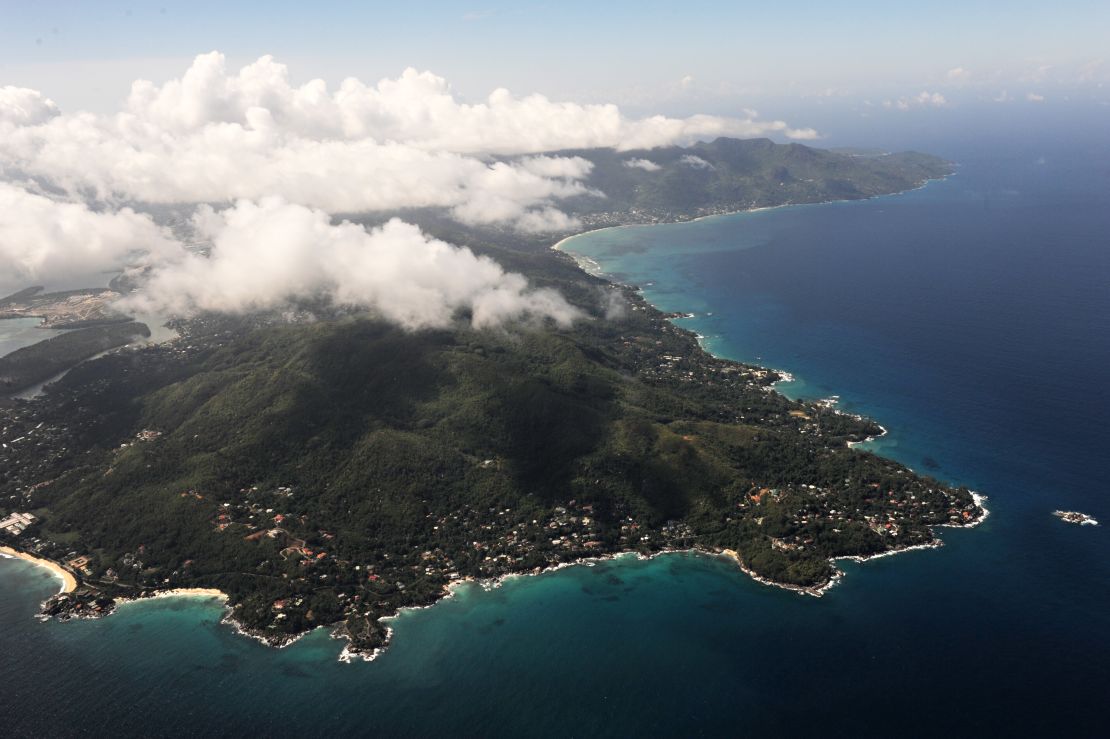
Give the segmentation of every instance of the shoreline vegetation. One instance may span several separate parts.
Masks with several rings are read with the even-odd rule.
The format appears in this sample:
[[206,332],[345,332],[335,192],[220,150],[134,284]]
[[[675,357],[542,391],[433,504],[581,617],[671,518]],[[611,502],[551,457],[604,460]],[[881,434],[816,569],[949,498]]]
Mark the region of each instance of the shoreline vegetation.
[[164,598],[186,597],[191,598],[212,598],[226,601],[229,595],[218,589],[197,587],[195,588],[178,588],[156,591],[151,594],[129,599],[116,599],[119,605],[144,602]]
[[[631,550],[563,562],[545,568],[538,572],[512,572],[493,578],[466,578],[446,584],[442,597],[427,605],[400,607],[395,614],[383,617],[381,621],[390,624],[405,613],[429,609],[456,596],[461,588],[473,586],[488,591],[501,587],[508,580],[531,577],[538,577],[573,567],[593,567],[600,563],[629,558],[645,561],[668,555],[700,556],[727,560],[757,584],[818,598],[823,597],[845,577],[845,573],[837,567],[825,583],[813,586],[800,586],[775,581],[762,576],[746,565],[741,555],[736,550],[727,548],[716,550],[694,547],[690,548],[668,548],[648,554],[635,550]],[[937,539],[928,543],[908,546],[868,555],[848,555],[829,558],[830,563],[849,561],[859,564],[912,551],[937,549],[944,546],[944,541]],[[371,651],[352,651],[345,645],[339,656],[339,661],[347,663],[357,660],[372,662],[385,653],[392,640],[393,629],[388,626],[385,643]],[[972,493],[977,508],[981,511],[981,515],[970,523],[961,525],[937,524],[937,527],[972,529],[983,523],[991,513],[984,503],[987,497],[977,493]],[[243,630],[230,615],[224,620],[235,625],[239,632],[267,643],[265,639]],[[272,646],[285,647],[304,636],[306,631],[289,642]],[[348,637],[340,633],[333,633],[332,638],[349,641]]]
[[129,320],[73,329],[35,344],[18,349],[0,358],[0,394],[10,395],[19,393],[62,374],[77,364],[113,349],[131,344],[137,339],[150,337],[151,332],[147,325]]
[[[345,639],[347,641],[339,657],[345,662],[355,658],[374,659],[388,647],[392,636],[391,622],[403,611],[431,607],[442,599],[452,597],[458,589],[471,583],[490,589],[503,583],[507,578],[538,575],[572,566],[590,566],[597,562],[629,556],[643,559],[681,551],[716,557],[726,556],[757,582],[813,596],[822,596],[844,576],[835,565],[837,559],[849,559],[859,562],[921,548],[936,548],[942,543],[933,536],[933,527],[952,526],[953,527],[975,527],[989,514],[982,504],[982,497],[963,489],[951,488],[934,480],[921,480],[913,476],[912,471],[867,453],[859,453],[858,466],[843,458],[843,453],[833,453],[834,447],[843,449],[876,437],[886,432],[874,422],[833,408],[827,401],[791,401],[773,392],[773,385],[793,379],[788,373],[715,357],[701,345],[701,337],[674,324],[673,320],[684,314],[662,314],[640,296],[606,278],[598,278],[588,287],[593,300],[600,301],[603,307],[609,299],[600,294],[612,290],[612,296],[628,301],[625,310],[631,309],[636,320],[617,330],[630,335],[619,337],[625,348],[613,347],[615,354],[606,361],[625,372],[642,373],[645,394],[635,399],[646,407],[658,407],[654,412],[670,419],[665,426],[651,426],[647,420],[616,420],[617,428],[626,436],[620,438],[626,444],[647,445],[648,457],[662,454],[666,461],[660,460],[659,467],[645,467],[635,475],[662,475],[663,484],[679,486],[677,481],[670,481],[671,474],[686,467],[684,474],[697,474],[699,481],[717,480],[716,485],[724,484],[730,479],[724,470],[706,465],[710,461],[717,464],[715,455],[699,461],[699,454],[714,455],[730,449],[732,453],[752,454],[751,445],[760,440],[759,431],[769,433],[772,441],[781,434],[787,439],[790,435],[809,432],[820,438],[813,450],[826,451],[848,472],[863,475],[856,484],[863,485],[866,480],[877,480],[866,487],[875,491],[858,493],[863,499],[858,505],[875,506],[864,510],[873,514],[890,510],[881,517],[875,515],[836,516],[833,507],[842,507],[833,496],[814,509],[821,513],[824,528],[806,528],[818,526],[816,517],[811,525],[795,528],[798,534],[758,533],[760,544],[749,552],[760,563],[752,566],[733,545],[722,543],[734,540],[748,547],[748,538],[756,534],[750,527],[763,525],[764,515],[756,515],[767,508],[781,518],[789,507],[816,494],[818,497],[842,494],[827,486],[826,473],[812,480],[824,486],[820,490],[814,484],[800,484],[798,479],[780,481],[778,489],[773,483],[758,482],[760,478],[745,474],[742,479],[734,480],[728,493],[732,514],[724,521],[724,513],[719,524],[706,529],[705,522],[690,515],[690,520],[656,514],[654,523],[640,518],[645,512],[629,506],[629,499],[617,497],[615,507],[612,501],[594,498],[594,492],[579,490],[578,498],[585,494],[590,504],[575,504],[575,499],[558,507],[556,502],[548,501],[545,506],[554,506],[553,512],[543,508],[530,512],[527,504],[520,513],[513,512],[513,519],[496,520],[511,511],[507,507],[499,511],[491,506],[488,512],[494,516],[490,523],[520,526],[522,533],[527,521],[509,522],[521,517],[531,519],[535,513],[550,517],[540,526],[541,547],[536,549],[536,538],[531,543],[516,538],[516,528],[512,533],[523,552],[532,552],[515,563],[461,567],[452,561],[457,555],[443,552],[431,542],[424,542],[428,548],[411,569],[434,574],[431,583],[441,582],[437,589],[406,593],[404,583],[392,580],[400,571],[379,558],[378,569],[371,567],[362,570],[363,588],[355,591],[372,597],[374,589],[391,594],[375,604],[368,601],[359,604],[359,595],[346,602],[343,617],[328,610],[328,616],[313,618],[312,604],[320,600],[311,600],[307,606],[307,622],[298,615],[297,627],[292,621],[280,621],[288,615],[297,614],[296,608],[305,598],[290,598],[289,603],[271,587],[261,595],[261,603],[245,597],[240,582],[225,590],[213,587],[182,587],[174,581],[174,587],[163,589],[136,576],[149,566],[139,559],[147,560],[150,551],[144,553],[144,545],[114,561],[136,568],[136,574],[128,576],[137,583],[116,583],[120,576],[112,566],[106,572],[110,580],[105,580],[103,575],[91,579],[97,583],[75,584],[81,591],[70,597],[67,591],[43,603],[43,614],[60,618],[91,618],[107,615],[115,610],[115,606],[151,598],[176,596],[219,598],[225,604],[226,614],[223,620],[238,632],[271,646],[285,647],[317,628],[331,628],[333,638]],[[279,560],[288,560],[292,551],[293,564],[315,567],[317,557],[325,558],[328,573],[338,573],[333,562],[341,563],[338,553],[328,554],[326,543],[336,535],[321,527],[316,533],[291,534],[286,530],[292,522],[282,523],[283,515],[274,512],[276,505],[288,507],[293,494],[293,487],[277,487],[276,490],[257,493],[265,503],[233,504],[224,502],[216,517],[197,519],[197,523],[211,527],[214,523],[218,532],[230,527],[247,532],[244,541],[266,541],[266,537],[275,541],[275,555],[280,550]],[[191,372],[197,372],[211,351],[202,346],[212,340],[218,348],[230,334],[219,320],[208,319],[209,323],[181,324],[181,333],[190,339],[173,347],[154,347],[137,354],[131,361],[134,367],[147,366],[151,371],[131,370],[133,377],[143,378],[138,387],[159,389],[162,376],[167,374],[172,382],[190,376],[182,370],[164,368],[162,355],[177,357],[176,362],[193,363]],[[728,210],[727,212],[700,212],[694,219],[675,212],[628,210],[630,223],[607,226],[605,228],[688,221],[771,208],[872,198],[876,196],[900,194],[951,174],[951,167],[936,159],[929,164],[914,164],[914,167],[931,167],[930,173],[919,174],[919,169],[911,169],[915,174],[905,174],[908,179],[900,189],[883,192],[872,184],[870,194],[852,194],[810,202],[795,202]],[[151,462],[161,462],[156,450],[163,448],[162,432],[156,424],[135,434],[134,419],[126,427],[133,438],[109,456],[106,471],[93,479],[114,479],[119,486],[129,473],[143,469],[145,460],[146,477],[150,477]],[[596,228],[563,237],[554,246],[548,242],[534,246],[545,251],[563,252],[567,261],[578,265],[567,265],[564,269],[584,277],[581,279],[572,275],[559,278],[567,289],[585,290],[584,275],[593,273],[573,253],[560,248],[570,240]],[[853,528],[851,538],[817,545],[816,552],[833,552],[819,564],[812,553],[815,534],[806,531],[826,531],[835,521],[844,521]],[[699,414],[685,419],[682,414],[690,411],[666,410],[668,388],[676,388],[689,395],[686,403],[706,403]],[[111,368],[89,367],[55,393],[57,398],[76,391],[82,383],[97,379]],[[480,523],[486,515],[468,506],[459,509],[458,514],[436,520],[449,529],[468,522],[474,514]],[[488,459],[488,453],[478,457],[477,469],[485,476],[503,476],[502,467],[508,463],[496,455]],[[199,575],[188,569],[194,560],[178,557],[164,572],[176,567],[170,576],[176,579],[180,571],[189,570],[183,581],[201,583],[212,578]],[[208,489],[183,485],[181,506],[194,506],[205,500]],[[273,514],[273,528],[266,530],[261,523],[246,523],[239,518],[243,512]],[[534,258],[526,251],[504,252],[505,246],[491,247],[497,257],[512,264],[512,259]],[[365,586],[366,573],[370,573],[370,586],[379,580],[376,571],[391,572],[389,582],[382,582],[382,588]],[[590,339],[606,349],[611,347],[605,343],[619,338],[602,334]],[[782,571],[781,579],[760,574],[759,568],[771,567]],[[518,450],[525,459],[546,453],[543,448]],[[30,490],[44,489],[50,494],[54,477],[37,483]],[[591,518],[607,517],[608,532],[600,530]],[[238,492],[249,500],[259,488],[247,487]],[[576,411],[574,425],[580,429],[584,409]],[[24,418],[28,428],[39,419],[32,412]],[[477,355],[485,359],[490,350],[478,344]],[[478,233],[470,239],[492,238],[497,245],[496,235]],[[574,490],[550,491],[544,494],[569,496]],[[791,152],[811,151],[794,145],[783,147]],[[451,579],[444,583],[449,569],[457,569],[464,574],[451,573]],[[269,326],[271,319],[263,318],[255,326]],[[48,468],[42,467],[35,474],[42,480]],[[534,395],[520,396],[520,399],[532,404]],[[479,553],[489,545],[473,542]],[[209,389],[196,388],[205,397],[213,393]],[[603,218],[618,218],[616,213],[600,213]],[[558,267],[542,267],[559,276]],[[765,464],[762,459],[754,456],[750,463]],[[174,416],[178,425],[183,417],[177,410]],[[614,168],[623,173],[629,169],[618,164]],[[571,539],[567,533],[573,530],[582,533],[582,540],[576,532]],[[865,554],[837,554],[845,551],[866,552]],[[343,563],[346,571],[354,564],[349,560]],[[493,352],[505,352],[506,348],[492,347]],[[412,454],[403,448],[392,453]],[[51,427],[40,433],[58,433]],[[164,404],[154,393],[155,404]],[[602,469],[585,473],[592,477]],[[908,472],[913,479],[898,476]],[[652,505],[667,505],[662,499]],[[840,529],[830,529],[840,538]],[[72,407],[74,403],[60,405],[61,408]],[[771,144],[755,142],[761,148]],[[344,588],[341,599],[349,597]],[[422,419],[417,428],[426,428]],[[42,421],[32,429],[42,429]],[[900,527],[904,536],[897,539]],[[570,550],[553,546],[559,543]],[[550,548],[546,538],[553,537]],[[495,575],[469,574],[491,572]],[[482,529],[493,528],[490,525],[481,526]],[[561,455],[571,451],[558,450]],[[588,545],[597,547],[591,552]],[[269,621],[268,627],[259,624]],[[79,394],[73,398],[81,402]],[[417,372],[428,372],[418,367]],[[158,572],[158,566],[149,571]],[[589,351],[596,352],[592,344]],[[258,575],[245,575],[248,579]]]
[[[943,176],[929,179],[915,187],[902,191],[859,199],[835,199],[811,203],[787,203],[705,215],[660,223],[633,223],[598,227],[563,237],[550,247],[571,257],[580,268],[589,274],[611,281],[613,277],[604,272],[600,264],[590,257],[567,248],[567,244],[584,235],[612,229],[629,229],[681,223],[690,223],[704,220],[772,210],[781,208],[814,206],[900,196],[924,188],[932,182],[945,180],[955,175],[954,171]],[[673,551],[698,553],[714,556],[721,556],[734,562],[740,570],[758,583],[820,598],[843,578],[844,573],[837,569],[827,582],[816,586],[800,586],[779,582],[763,577],[747,566],[739,552],[726,548],[715,552],[696,549]],[[944,543],[938,539],[929,543],[903,547],[865,556],[855,555],[829,558],[830,563],[843,560],[861,563],[910,551],[940,548]],[[973,491],[971,495],[981,514],[973,521],[957,526],[950,524],[937,524],[938,527],[974,529],[984,522],[991,513],[984,503],[987,497]],[[886,436],[890,431],[878,423],[879,432],[857,441],[847,441],[848,448],[856,448]],[[1091,517],[1078,518],[1083,514],[1070,514],[1056,510],[1055,515],[1068,522],[1098,525]],[[793,382],[797,379],[788,371],[774,369],[779,378],[773,385]],[[817,401],[833,409],[840,396]],[[679,312],[675,317],[690,318],[695,314]],[[637,286],[624,285],[629,288],[642,292]]]
[[597,263],[589,257],[564,248],[566,243],[587,235],[609,230],[631,229],[699,222],[704,220],[730,217],[740,215],[747,215],[781,209],[817,206],[845,203],[860,203],[878,199],[899,197],[922,189],[935,182],[942,182],[957,175],[956,170],[946,174],[929,178],[917,185],[898,191],[851,198],[847,197],[808,202],[791,202],[730,210],[687,217],[677,216],[672,219],[652,222],[634,222],[595,226],[563,236],[548,248],[557,251],[561,251],[572,257],[577,263],[580,258],[586,262],[578,266],[590,274],[595,274],[592,270],[598,270],[597,276],[604,276]]
[[[200,587],[156,590],[134,597],[116,597],[110,609],[84,618],[102,618],[112,615],[120,606],[173,598],[197,598],[221,601],[225,613],[220,623],[232,628],[236,634],[255,640],[268,647],[280,649],[291,646],[317,629],[329,629],[331,638],[347,642],[338,655],[337,660],[346,664],[355,661],[373,662],[384,653],[392,642],[393,628],[389,625],[405,613],[429,609],[456,596],[459,590],[472,586],[487,591],[499,588],[508,580],[542,576],[573,567],[594,567],[599,563],[631,558],[644,561],[675,554],[723,559],[735,564],[740,571],[758,584],[814,597],[822,597],[842,580],[846,573],[837,568],[826,582],[817,586],[799,586],[779,582],[763,577],[746,565],[738,551],[727,548],[712,550],[694,547],[690,548],[669,548],[647,554],[636,550],[630,550],[561,562],[536,572],[512,572],[493,578],[469,577],[447,583],[441,597],[426,605],[399,607],[396,612],[379,619],[387,625],[383,644],[370,651],[350,649],[351,638],[333,625],[324,625],[295,634],[276,638],[248,627],[235,618],[234,610],[228,603],[228,594],[216,588]],[[46,569],[64,581],[59,595],[74,592],[79,584],[73,574],[56,563],[6,546],[0,546],[0,556],[18,559]],[[829,562],[850,561],[859,564],[912,551],[941,548],[944,542],[939,539],[926,544],[913,545],[864,556],[855,555],[830,558]],[[990,512],[983,502],[987,497],[973,492],[976,505],[983,513],[976,521],[958,526],[938,523],[937,527],[975,528],[985,521]]]

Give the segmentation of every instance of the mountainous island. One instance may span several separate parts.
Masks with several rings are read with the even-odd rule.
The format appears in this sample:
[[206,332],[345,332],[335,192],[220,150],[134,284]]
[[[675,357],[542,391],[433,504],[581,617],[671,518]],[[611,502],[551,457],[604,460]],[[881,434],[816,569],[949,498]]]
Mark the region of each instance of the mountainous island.
[[[178,588],[215,588],[227,594],[230,618],[245,632],[278,646],[315,627],[334,625],[349,654],[373,655],[389,641],[388,617],[404,607],[434,604],[456,583],[530,573],[583,559],[690,549],[731,556],[759,580],[817,595],[838,578],[834,558],[871,556],[938,543],[932,527],[975,525],[986,513],[968,489],[951,487],[848,444],[883,433],[877,424],[816,402],[794,402],[775,392],[776,371],[712,357],[634,289],[586,274],[565,254],[548,248],[565,234],[529,236],[502,229],[464,227],[437,212],[408,212],[404,217],[436,236],[491,257],[539,287],[555,288],[586,316],[568,328],[536,322],[476,331],[464,315],[449,329],[405,331],[370,314],[321,301],[301,303],[284,312],[238,316],[210,313],[175,322],[176,341],[121,349],[77,365],[38,399],[0,401],[0,515],[30,514],[0,533],[0,542],[62,564],[78,577],[79,586],[44,603],[44,613],[65,618],[109,614],[118,601]],[[763,140],[720,139],[710,143],[633,152],[575,151],[594,164],[588,185],[606,194],[567,203],[584,226],[672,221],[755,207],[867,197],[907,190],[952,172],[950,164],[923,154],[839,153]]]

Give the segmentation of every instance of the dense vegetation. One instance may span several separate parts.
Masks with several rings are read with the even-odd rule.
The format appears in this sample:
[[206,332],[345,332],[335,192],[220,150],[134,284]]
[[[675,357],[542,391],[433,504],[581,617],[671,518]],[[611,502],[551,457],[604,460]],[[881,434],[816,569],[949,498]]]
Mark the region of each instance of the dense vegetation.
[[[502,232],[466,230],[426,213],[424,227],[497,258],[538,285],[554,286],[590,316],[567,331],[548,325],[517,325],[501,331],[474,331],[464,319],[448,330],[407,333],[365,315],[347,315],[332,306],[311,305],[312,321],[260,315],[240,318],[205,316],[180,324],[177,342],[114,354],[77,366],[40,401],[0,407],[0,499],[7,510],[31,510],[42,520],[16,544],[59,559],[86,555],[83,589],[48,606],[52,612],[81,613],[110,607],[110,598],[169,587],[211,586],[228,592],[238,622],[273,642],[315,625],[341,622],[355,649],[372,650],[386,640],[381,618],[403,606],[431,603],[451,581],[533,571],[558,563],[630,550],[651,553],[671,548],[735,551],[751,572],[780,584],[812,589],[826,585],[835,572],[830,557],[872,554],[934,541],[930,525],[973,522],[980,514],[969,495],[846,445],[878,433],[878,426],[818,403],[795,403],[772,391],[775,373],[705,355],[691,334],[676,327],[632,291],[585,275],[565,256]],[[720,173],[734,145],[718,142],[691,150],[712,159]],[[775,156],[807,156],[781,146]]]
[[[935,157],[912,152],[868,155],[838,153],[797,144],[779,145],[767,139],[741,139],[721,138],[684,147],[618,152],[611,150],[568,151],[561,154],[582,156],[594,164],[586,184],[605,193],[605,198],[582,196],[573,203],[573,210],[591,223],[607,220],[618,222],[673,220],[693,216],[785,204],[858,199],[911,189],[928,179],[951,173],[951,165]],[[628,165],[636,162],[651,162],[650,169]]]

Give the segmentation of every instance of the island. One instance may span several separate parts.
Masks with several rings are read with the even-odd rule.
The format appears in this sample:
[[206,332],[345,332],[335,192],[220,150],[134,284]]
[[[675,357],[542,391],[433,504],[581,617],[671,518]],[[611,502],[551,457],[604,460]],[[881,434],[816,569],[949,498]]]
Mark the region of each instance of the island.
[[1090,525],[1095,526],[1099,525],[1098,521],[1092,516],[1080,512],[1056,510],[1052,514],[1065,522],[1078,525]]
[[[497,331],[474,329],[464,315],[450,328],[410,332],[368,314],[317,300],[281,312],[240,315],[205,314],[174,322],[175,340],[114,351],[75,367],[38,399],[0,401],[0,517],[20,516],[18,528],[0,530],[0,543],[64,566],[79,586],[44,603],[44,614],[65,618],[105,615],[123,601],[170,592],[223,593],[231,620],[242,632],[278,646],[322,625],[347,642],[343,656],[375,657],[390,641],[389,619],[403,608],[431,605],[465,582],[498,583],[501,579],[624,554],[646,557],[682,550],[729,558],[761,583],[819,596],[842,576],[835,562],[940,545],[936,528],[974,526],[987,515],[979,497],[851,445],[883,433],[882,426],[821,401],[793,401],[773,390],[782,373],[713,356],[634,289],[586,273],[567,255],[549,247],[568,234],[529,236],[502,229],[464,227],[440,213],[414,211],[404,215],[434,235],[469,248],[560,292],[586,316],[571,326],[524,324]],[[576,153],[595,162],[593,175],[609,196],[602,211],[593,200],[576,211],[583,229],[609,223],[692,218],[718,211],[894,193],[951,173],[951,164],[923,155],[847,155],[790,145],[722,139],[708,144],[633,153],[658,164],[652,171],[622,164],[631,155],[602,149]]]

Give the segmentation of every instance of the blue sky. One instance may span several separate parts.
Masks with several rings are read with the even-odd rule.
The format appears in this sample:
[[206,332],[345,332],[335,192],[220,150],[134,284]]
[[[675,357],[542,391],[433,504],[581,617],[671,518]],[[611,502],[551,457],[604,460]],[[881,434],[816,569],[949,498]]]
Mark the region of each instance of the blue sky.
[[1077,0],[1057,2],[871,2],[701,2],[362,2],[60,2],[32,3],[3,1],[0,29],[0,83],[38,88],[68,109],[113,110],[137,76],[159,81],[179,75],[197,53],[220,49],[234,66],[270,53],[289,66],[294,82],[323,76],[332,86],[348,75],[374,81],[412,66],[445,76],[464,97],[481,98],[498,86],[584,102],[613,101],[634,112],[726,112],[748,106],[796,109],[798,101],[840,100],[843,105],[884,107],[890,111],[931,108],[920,93],[938,94],[948,103],[1004,97],[1016,101],[1080,96],[1100,100],[1110,99],[1110,2]]

